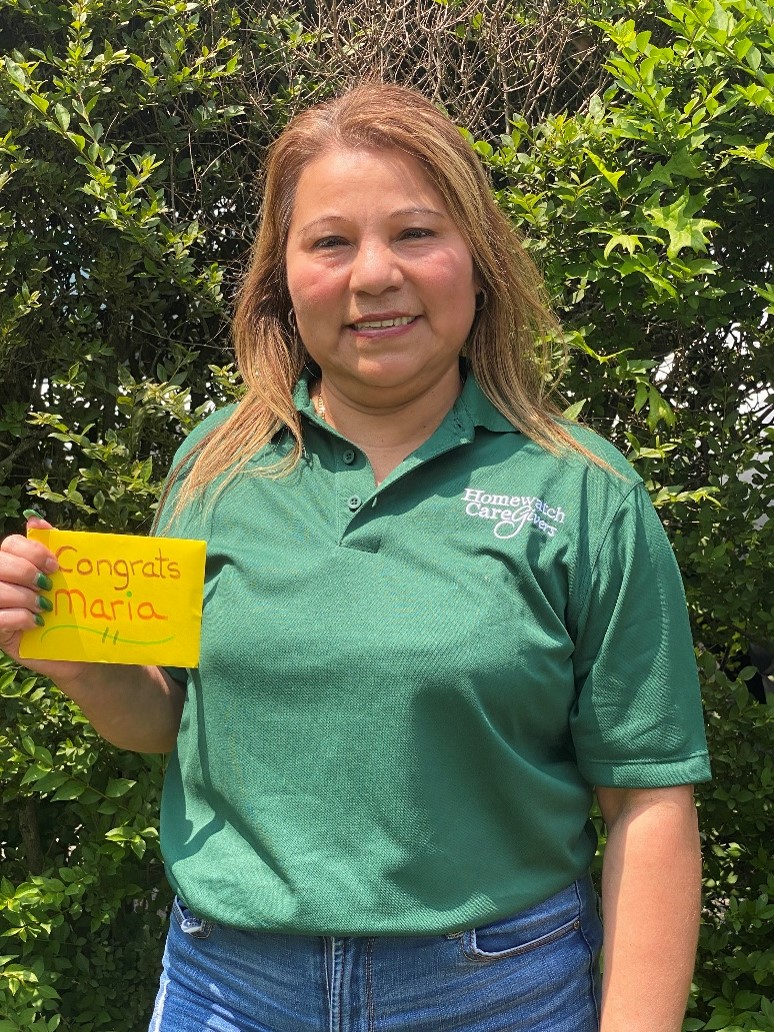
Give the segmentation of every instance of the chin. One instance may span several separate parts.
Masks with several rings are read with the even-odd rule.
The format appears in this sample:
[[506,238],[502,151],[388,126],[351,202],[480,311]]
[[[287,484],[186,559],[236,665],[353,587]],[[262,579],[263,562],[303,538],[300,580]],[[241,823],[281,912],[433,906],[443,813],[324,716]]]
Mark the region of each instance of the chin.
[[408,370],[404,371],[392,368],[360,377],[358,382],[362,390],[391,391],[405,391],[410,394],[414,389],[427,390],[432,384],[426,384],[420,373],[415,370]]

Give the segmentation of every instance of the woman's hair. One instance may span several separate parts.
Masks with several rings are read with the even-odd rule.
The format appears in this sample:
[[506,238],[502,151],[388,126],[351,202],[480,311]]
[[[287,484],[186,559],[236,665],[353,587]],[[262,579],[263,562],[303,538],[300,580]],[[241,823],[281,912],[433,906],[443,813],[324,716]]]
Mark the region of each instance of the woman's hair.
[[292,436],[295,445],[280,462],[263,466],[258,472],[275,477],[293,469],[303,449],[301,420],[293,402],[294,386],[310,359],[289,318],[292,306],[287,283],[285,252],[297,185],[305,167],[330,150],[345,149],[400,150],[418,162],[442,197],[470,249],[480,290],[479,307],[463,353],[482,390],[501,413],[526,435],[553,453],[567,447],[587,455],[557,419],[558,411],[548,402],[549,339],[559,328],[550,311],[541,276],[494,200],[490,184],[477,156],[456,126],[419,92],[395,85],[367,82],[295,116],[272,146],[267,161],[262,217],[248,269],[238,294],[232,329],[237,365],[247,390],[231,416],[196,445],[194,461],[177,497],[180,507],[225,473],[221,487],[284,427]]

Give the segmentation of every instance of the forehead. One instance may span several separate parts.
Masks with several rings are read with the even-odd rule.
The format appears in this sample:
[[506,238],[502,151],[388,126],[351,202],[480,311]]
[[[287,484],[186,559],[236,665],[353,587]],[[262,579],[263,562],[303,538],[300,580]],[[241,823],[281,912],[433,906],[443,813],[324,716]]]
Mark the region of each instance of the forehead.
[[433,208],[448,215],[447,207],[440,192],[423,166],[417,159],[397,148],[352,148],[340,147],[327,150],[305,166],[297,182],[293,207],[293,217],[323,215],[326,209],[337,209],[353,202],[364,205],[399,203]]

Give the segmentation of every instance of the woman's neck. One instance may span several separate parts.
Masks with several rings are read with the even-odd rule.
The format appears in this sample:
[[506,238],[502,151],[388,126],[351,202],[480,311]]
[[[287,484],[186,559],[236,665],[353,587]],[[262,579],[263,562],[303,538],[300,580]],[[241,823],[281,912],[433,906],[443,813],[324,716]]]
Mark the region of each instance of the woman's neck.
[[406,458],[431,436],[451,409],[461,390],[462,381],[458,374],[455,378],[449,377],[421,396],[386,405],[370,406],[337,391],[335,385],[323,378],[312,385],[310,396],[317,412],[330,426],[362,450],[369,460],[377,485]]

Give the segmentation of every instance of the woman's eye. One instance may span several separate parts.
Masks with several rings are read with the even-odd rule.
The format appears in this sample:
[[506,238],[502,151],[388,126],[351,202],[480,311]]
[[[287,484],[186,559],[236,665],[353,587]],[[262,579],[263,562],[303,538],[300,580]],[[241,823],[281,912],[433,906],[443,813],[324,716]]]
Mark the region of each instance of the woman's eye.
[[423,239],[434,235],[432,230],[425,228],[413,227],[403,231],[401,235],[401,239]]
[[331,236],[322,238],[314,243],[314,249],[328,249],[346,244],[346,242],[343,238],[336,236]]

